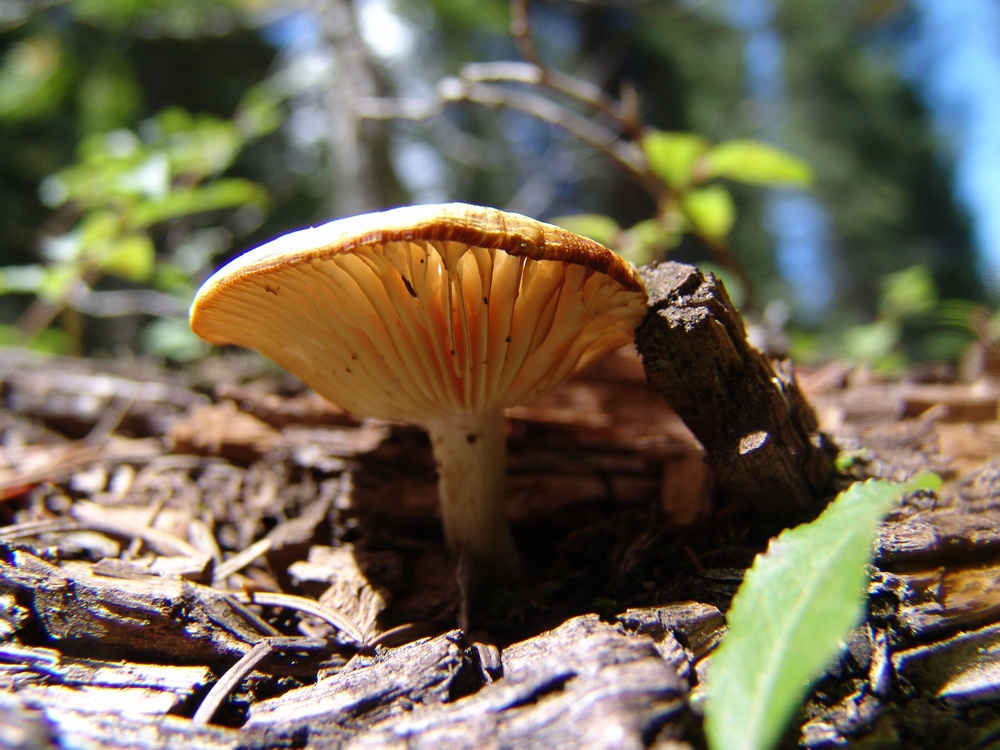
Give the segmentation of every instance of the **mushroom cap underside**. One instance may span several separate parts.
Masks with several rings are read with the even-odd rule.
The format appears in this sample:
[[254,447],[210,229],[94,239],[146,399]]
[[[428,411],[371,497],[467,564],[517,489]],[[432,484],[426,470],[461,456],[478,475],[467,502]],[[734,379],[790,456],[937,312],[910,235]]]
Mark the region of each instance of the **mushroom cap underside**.
[[191,329],[213,344],[234,344],[259,351],[295,374],[329,400],[356,414],[427,424],[432,421],[524,403],[545,392],[599,356],[629,342],[646,309],[646,292],[631,265],[596,242],[520,215],[463,204],[403,208],[345,219],[286,235],[233,260],[202,285],[191,309]]

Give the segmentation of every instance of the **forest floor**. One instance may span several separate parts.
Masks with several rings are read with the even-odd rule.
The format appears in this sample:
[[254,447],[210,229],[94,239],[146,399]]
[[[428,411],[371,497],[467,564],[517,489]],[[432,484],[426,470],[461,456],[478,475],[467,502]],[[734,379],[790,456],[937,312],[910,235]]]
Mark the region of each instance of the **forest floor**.
[[[724,614],[746,568],[779,526],[717,501],[699,443],[648,384],[635,353],[617,352],[536,403],[509,411],[507,510],[530,577],[523,589],[474,601],[466,631],[457,629],[463,601],[439,528],[434,462],[424,433],[410,426],[353,418],[247,357],[216,358],[185,374],[140,365],[39,357],[8,349],[0,357],[0,747],[448,747],[703,747],[698,698],[707,663],[725,628]],[[867,476],[903,480],[928,469],[946,478],[941,491],[907,496],[879,531],[867,619],[854,633],[842,658],[815,688],[785,744],[809,747],[1000,747],[1000,386],[890,382],[837,363],[798,376],[825,432],[842,451],[836,488]]]

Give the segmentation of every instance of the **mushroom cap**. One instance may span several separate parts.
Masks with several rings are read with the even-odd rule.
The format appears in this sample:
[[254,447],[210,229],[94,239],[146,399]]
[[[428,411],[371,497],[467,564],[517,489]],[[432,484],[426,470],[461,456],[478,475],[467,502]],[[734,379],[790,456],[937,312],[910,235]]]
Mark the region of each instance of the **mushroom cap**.
[[646,309],[646,291],[637,273],[625,260],[599,244],[555,226],[495,209],[456,203],[408,207],[347,218],[282,236],[233,260],[204,283],[191,306],[191,328],[196,334],[216,345],[234,344],[259,351],[295,374],[330,401],[356,414],[425,424],[461,413],[478,413],[523,403],[545,392],[598,357],[629,342]]

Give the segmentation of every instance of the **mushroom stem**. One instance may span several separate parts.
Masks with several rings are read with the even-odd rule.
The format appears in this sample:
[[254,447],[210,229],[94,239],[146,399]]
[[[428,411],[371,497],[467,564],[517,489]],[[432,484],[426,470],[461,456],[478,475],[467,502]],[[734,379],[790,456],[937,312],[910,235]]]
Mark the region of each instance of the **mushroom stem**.
[[490,580],[512,582],[521,577],[521,563],[505,516],[504,503],[504,482],[506,458],[505,421],[501,410],[473,414],[463,414],[451,419],[434,421],[426,425],[430,436],[439,477],[439,492],[445,536],[450,552],[460,560],[473,581]]

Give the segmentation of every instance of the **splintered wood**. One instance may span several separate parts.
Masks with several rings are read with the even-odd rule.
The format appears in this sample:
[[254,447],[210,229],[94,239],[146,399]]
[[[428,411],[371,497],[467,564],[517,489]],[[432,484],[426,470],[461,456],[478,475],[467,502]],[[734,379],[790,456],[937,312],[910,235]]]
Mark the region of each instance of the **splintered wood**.
[[[725,631],[724,613],[745,569],[778,527],[748,491],[747,470],[721,457],[740,440],[718,441],[711,456],[649,384],[636,353],[622,350],[540,400],[509,412],[508,514],[533,579],[523,591],[473,603],[469,632],[454,629],[463,604],[437,519],[436,476],[427,438],[411,426],[358,420],[272,374],[248,379],[212,362],[214,385],[199,390],[177,375],[4,352],[0,364],[0,726],[23,747],[388,748],[690,748],[702,745],[698,698],[712,653]],[[972,747],[994,742],[1000,707],[1000,390],[994,385],[893,385],[837,364],[795,378],[786,364],[780,393],[806,393],[841,467],[825,499],[854,478],[905,479],[920,471],[941,471],[945,487],[905,497],[878,534],[868,617],[806,703],[798,740],[804,747]],[[768,430],[782,440],[820,446],[802,414],[800,426]],[[787,464],[775,467],[770,487],[789,481]],[[732,433],[758,430],[745,419]]]

